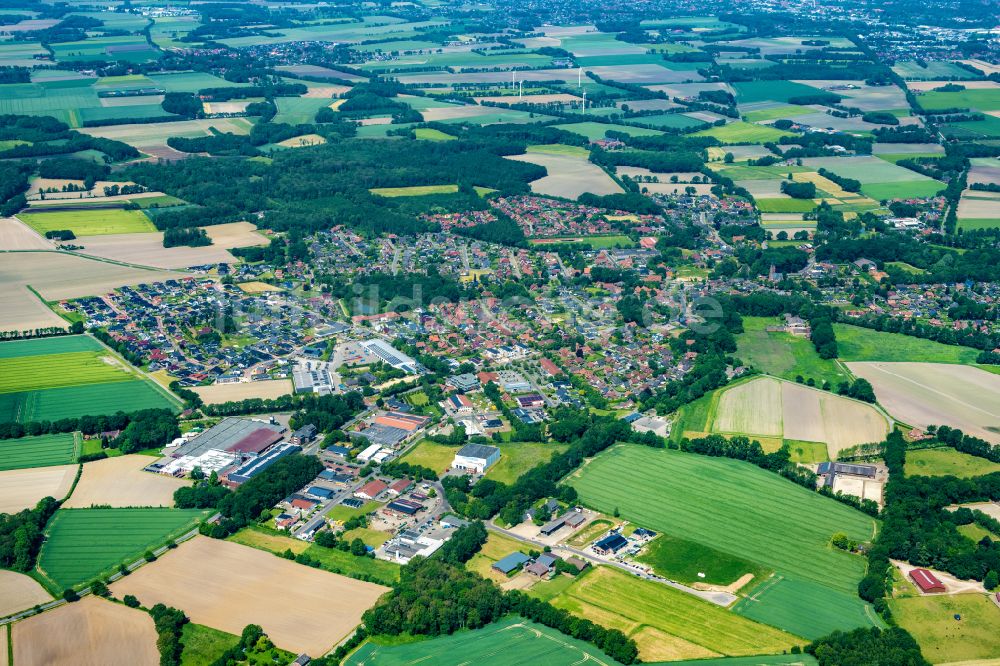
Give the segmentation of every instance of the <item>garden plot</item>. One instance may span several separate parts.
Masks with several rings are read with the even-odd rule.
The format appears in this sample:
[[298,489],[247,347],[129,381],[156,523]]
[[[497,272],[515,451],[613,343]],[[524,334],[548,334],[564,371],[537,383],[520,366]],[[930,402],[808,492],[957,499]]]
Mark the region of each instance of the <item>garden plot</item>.
[[190,484],[184,480],[160,474],[144,472],[143,468],[152,462],[153,458],[144,455],[131,454],[85,463],[82,474],[70,499],[63,505],[67,508],[86,508],[92,506],[108,506],[116,508],[135,507],[173,507],[173,491]]
[[61,501],[71,488],[78,469],[77,465],[60,465],[58,466],[10,470],[0,472],[0,514],[12,514],[22,510],[32,508],[41,500],[47,496]]
[[195,622],[238,635],[248,623],[259,624],[277,646],[299,653],[324,654],[357,626],[364,611],[371,607],[388,588],[301,565],[247,546],[198,536],[162,556],[156,563],[144,567],[111,585],[115,595],[134,594],[145,606],[161,603],[182,609]]
[[530,152],[522,155],[508,156],[509,159],[537,164],[545,167],[548,175],[531,183],[531,190],[536,193],[575,199],[585,192],[601,195],[622,193],[621,187],[599,167],[593,164],[585,157]]
[[906,424],[922,428],[932,425],[947,425],[993,443],[1000,443],[1000,376],[971,366],[936,363],[921,363],[853,362],[847,364],[854,374],[871,382],[880,403],[893,416]]
[[[53,599],[36,580],[27,575],[13,571],[0,570],[0,618],[31,608],[37,604],[45,604]],[[4,649],[5,645],[0,640],[0,649]]]
[[107,666],[155,666],[160,663],[156,632],[152,618],[145,612],[93,596],[88,596],[75,603],[67,604],[51,611],[28,618],[13,625],[11,638],[15,663],[19,666],[77,666],[84,664]]

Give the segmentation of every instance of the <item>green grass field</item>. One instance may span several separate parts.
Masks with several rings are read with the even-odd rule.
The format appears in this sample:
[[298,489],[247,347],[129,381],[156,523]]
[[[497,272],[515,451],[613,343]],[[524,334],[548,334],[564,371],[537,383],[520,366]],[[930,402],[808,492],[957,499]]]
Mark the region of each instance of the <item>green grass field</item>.
[[882,332],[847,324],[833,324],[838,346],[839,358],[844,361],[926,362],[974,364],[979,352],[972,348],[945,344],[901,334]]
[[65,433],[21,438],[0,440],[0,471],[68,464],[75,462],[79,454],[80,446],[79,435],[72,433]]
[[920,449],[908,451],[906,456],[905,471],[906,476],[943,476],[950,475],[962,478],[970,478],[1000,471],[1000,464],[978,457],[963,453],[951,448],[936,448],[934,449]]
[[784,80],[764,80],[760,81],[736,82],[733,86],[737,95],[738,102],[742,104],[748,104],[756,102],[771,101],[787,103],[791,97],[806,95],[822,94],[822,90],[806,85]]
[[750,111],[744,114],[744,119],[748,122],[760,122],[780,119],[785,118],[790,118],[794,116],[813,112],[811,108],[795,105],[783,105],[777,107]]
[[[900,626],[910,632],[919,644],[924,657],[933,663],[957,662],[993,659],[1000,653],[1000,633],[997,628],[1000,617],[1000,610],[983,594],[917,596],[890,600],[889,605],[893,615]],[[960,616],[961,620],[954,619],[956,614]]]
[[562,144],[539,144],[526,147],[526,153],[536,153],[545,154],[562,155],[585,158],[589,158],[589,150],[585,147]]
[[119,509],[62,509],[56,512],[46,530],[46,540],[41,549],[37,568],[44,580],[57,591],[88,582],[101,575],[109,573],[121,563],[139,559],[147,549],[158,547],[188,531],[205,515],[206,511],[165,508]]
[[553,455],[566,450],[566,445],[551,443],[523,442],[500,444],[501,454],[500,460],[487,470],[486,477],[505,483],[511,484],[527,471],[540,464],[549,461]]
[[509,617],[480,629],[461,632],[428,640],[392,645],[380,645],[376,640],[368,642],[344,661],[344,666],[409,666],[413,665],[456,666],[473,663],[479,666],[499,666],[509,664],[544,664],[548,666],[572,666],[583,662],[597,666],[616,666],[620,663],[611,659],[591,645],[571,638],[553,629],[516,617]]
[[723,586],[731,584],[747,573],[754,574],[754,580],[761,580],[771,573],[766,568],[744,559],[721,552],[700,543],[664,534],[655,538],[637,559],[651,566],[660,575],[675,581],[689,584],[699,582]]
[[737,336],[737,357],[765,373],[792,380],[801,375],[804,379],[812,378],[819,382],[828,381],[835,386],[840,382],[849,380],[851,376],[834,361],[820,358],[813,345],[808,339],[782,332],[766,332],[768,326],[784,324],[781,318],[751,317],[743,317],[744,333]]
[[[752,603],[743,611],[750,617],[811,639],[833,631],[871,624],[865,605],[856,595],[855,588],[865,569],[864,559],[834,550],[829,544],[830,537],[839,530],[862,542],[872,539],[875,522],[868,516],[742,461],[630,446],[618,446],[601,454],[569,480],[585,504],[608,514],[617,509],[624,518],[662,533],[690,540],[775,570],[780,580],[772,579],[771,592]],[[807,614],[786,613],[790,596],[814,608]]]
[[421,465],[440,473],[449,468],[459,447],[444,445],[425,440],[419,443],[402,457],[402,461],[410,464]]
[[722,126],[714,127],[697,132],[692,136],[708,136],[716,138],[724,144],[756,143],[760,144],[771,141],[775,141],[785,136],[793,136],[795,134],[764,125],[735,121]]
[[817,203],[810,199],[774,198],[759,198],[754,200],[761,213],[801,213],[810,212],[816,208]]
[[414,130],[415,138],[419,140],[442,141],[447,141],[456,139],[456,137],[436,129],[428,128],[416,128]]
[[19,214],[18,217],[36,231],[43,235],[48,231],[70,229],[78,236],[155,232],[156,228],[142,211],[118,209],[92,209],[82,210],[44,212],[27,212]]
[[208,666],[214,662],[227,650],[238,644],[239,640],[237,636],[202,625],[189,622],[183,626],[181,641],[183,645],[183,650],[181,656],[181,666]]
[[942,92],[928,91],[917,98],[921,107],[929,111],[953,108],[968,108],[980,111],[987,111],[1000,110],[1000,89],[967,89],[962,91],[952,92]]
[[801,654],[787,654],[745,657],[726,657],[715,659],[707,659],[676,661],[669,662],[669,666],[814,666],[819,663],[810,655],[803,653]]
[[458,186],[454,184],[448,184],[444,185],[434,185],[403,187],[374,188],[369,191],[374,194],[385,197],[405,197],[422,196],[440,194],[450,194],[458,192]]
[[603,139],[608,131],[620,132],[632,136],[654,136],[663,134],[660,131],[617,124],[606,124],[602,123],[585,121],[584,122],[555,125],[556,128],[561,129],[575,133],[585,137],[589,140],[594,140]]
[[647,581],[615,568],[600,566],[578,575],[576,582],[550,601],[553,605],[607,627],[619,629],[636,640],[643,661],[666,658],[684,658],[698,656],[769,654],[786,650],[802,641],[786,632],[758,623],[696,597],[655,582]]
[[147,408],[175,408],[179,405],[166,392],[135,374],[126,363],[91,337],[81,335],[0,343],[0,420],[23,422],[106,414],[122,410],[127,412]]

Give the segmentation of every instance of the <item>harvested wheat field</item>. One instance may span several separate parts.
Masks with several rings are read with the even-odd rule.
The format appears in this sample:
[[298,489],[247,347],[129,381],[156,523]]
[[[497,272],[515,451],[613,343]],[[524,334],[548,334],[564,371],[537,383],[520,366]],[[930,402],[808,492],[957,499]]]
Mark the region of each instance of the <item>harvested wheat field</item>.
[[248,623],[259,624],[277,646],[297,653],[324,654],[359,624],[363,612],[372,606],[388,588],[301,565],[260,550],[234,543],[198,536],[164,555],[157,561],[114,583],[111,588],[115,595],[134,594],[145,607],[160,602],[183,610],[192,621],[238,635]]
[[61,500],[69,492],[77,471],[77,465],[60,465],[56,466],[0,471],[0,513],[14,513],[23,509],[34,507],[40,500],[48,496]]
[[[7,254],[0,263],[0,296],[14,285],[20,286],[29,285],[40,293],[47,300],[62,300],[103,294],[125,285],[131,285],[183,277],[181,273],[150,270],[119,265],[62,252],[31,252]],[[7,317],[6,311],[3,323],[6,329]],[[53,314],[57,322],[65,323]]]
[[80,600],[18,622],[13,625],[12,636],[14,663],[20,666],[158,666],[160,659],[156,644],[157,637],[152,618],[145,612],[93,596],[89,596]]
[[[8,646],[9,643],[8,638],[10,630],[9,625],[2,625],[0,628],[0,647]],[[10,666],[9,658],[7,649],[0,649],[0,666]]]
[[304,147],[320,145],[327,143],[325,137],[317,134],[308,134],[294,137],[278,142],[277,145],[289,148]]
[[269,240],[256,232],[256,226],[247,222],[238,222],[204,227],[213,245],[198,247],[179,246],[170,248],[163,247],[163,232],[115,234],[81,237],[77,243],[83,246],[82,254],[127,263],[163,269],[181,268],[212,263],[232,263],[237,260],[228,250],[237,247],[268,245]]
[[230,401],[238,401],[253,398],[273,399],[291,393],[293,388],[291,380],[276,380],[272,381],[262,381],[219,384],[209,386],[193,387],[194,391],[199,395],[206,404],[218,404]]
[[84,463],[81,477],[70,499],[63,506],[67,508],[88,508],[94,505],[109,506],[115,508],[138,507],[174,507],[173,494],[177,488],[189,485],[187,481],[167,476],[142,471],[144,467],[156,459],[149,456],[130,454]]
[[9,218],[0,218],[0,251],[39,250],[54,250],[54,244],[33,230],[18,219],[11,217]]
[[[37,581],[27,575],[13,571],[0,570],[0,617],[5,617],[47,602],[53,599]],[[0,651],[6,652],[4,644],[0,643]]]
[[527,153],[506,157],[509,159],[536,164],[546,168],[548,175],[531,183],[532,192],[536,193],[575,199],[585,192],[601,195],[622,193],[620,186],[598,166],[591,163],[587,157],[541,153]]
[[550,93],[548,94],[541,94],[525,95],[516,99],[512,96],[499,96],[477,97],[474,98],[477,104],[488,103],[504,103],[509,104],[513,102],[524,104],[552,104],[550,103],[564,104],[579,103],[580,97],[566,93]]
[[882,441],[889,431],[890,421],[872,406],[824,391],[770,377],[760,377],[724,391],[720,397],[713,421],[712,430],[719,433],[778,438],[825,443],[832,459],[840,450],[862,443]]
[[281,292],[285,289],[265,282],[257,281],[250,281],[252,282],[241,283],[237,285],[243,292],[253,294],[271,292]]
[[853,362],[847,364],[853,374],[868,380],[872,384],[879,402],[891,415],[909,425],[923,428],[933,424],[950,426],[993,443],[1000,443],[1000,376],[971,366],[951,364],[911,362]]

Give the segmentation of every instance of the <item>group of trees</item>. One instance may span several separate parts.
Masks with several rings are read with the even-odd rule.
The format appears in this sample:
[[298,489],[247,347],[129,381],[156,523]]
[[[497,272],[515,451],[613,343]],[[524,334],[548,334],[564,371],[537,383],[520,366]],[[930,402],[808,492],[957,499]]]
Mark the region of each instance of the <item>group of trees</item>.
[[44,529],[49,519],[59,507],[60,502],[50,497],[44,497],[33,509],[26,509],[10,514],[0,513],[0,567],[25,572],[29,571],[34,567],[38,552],[44,540]]
[[169,228],[164,231],[163,244],[165,248],[180,246],[198,247],[211,245],[212,241],[203,228],[193,227],[185,228]]

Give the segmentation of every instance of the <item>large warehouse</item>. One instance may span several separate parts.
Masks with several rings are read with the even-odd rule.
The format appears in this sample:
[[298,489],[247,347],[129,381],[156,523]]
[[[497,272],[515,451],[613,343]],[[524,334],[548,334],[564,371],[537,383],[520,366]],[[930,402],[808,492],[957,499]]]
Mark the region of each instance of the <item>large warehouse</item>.
[[481,474],[492,465],[499,460],[501,453],[499,448],[487,445],[473,444],[467,444],[458,451],[452,463],[454,469],[477,474]]

